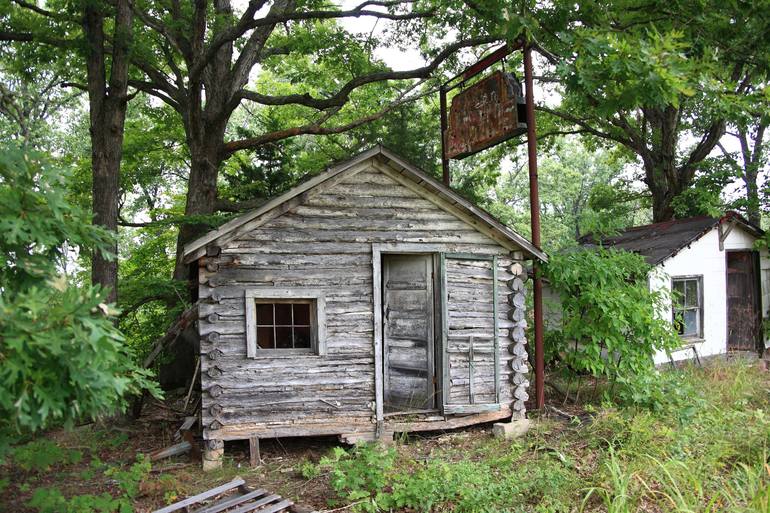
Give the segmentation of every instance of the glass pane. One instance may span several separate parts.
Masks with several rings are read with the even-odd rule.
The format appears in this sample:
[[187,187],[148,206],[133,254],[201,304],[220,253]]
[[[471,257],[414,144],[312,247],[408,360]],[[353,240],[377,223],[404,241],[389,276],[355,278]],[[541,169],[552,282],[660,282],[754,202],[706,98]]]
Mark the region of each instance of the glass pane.
[[276,348],[281,349],[288,349],[292,348],[292,327],[276,327]]
[[673,286],[673,301],[675,305],[679,305],[683,304],[684,300],[685,288],[685,281],[674,281]]
[[684,312],[684,324],[683,335],[688,336],[698,335],[698,310],[688,310]]
[[273,332],[273,327],[257,327],[257,343],[260,348],[265,349],[274,349]]
[[308,327],[294,327],[294,348],[311,348],[310,328]]
[[285,303],[275,303],[275,325],[292,325],[292,305]]
[[683,312],[678,310],[673,310],[673,320],[674,328],[680,336],[684,333],[684,325]]
[[294,325],[310,325],[310,304],[293,304],[294,312]]
[[698,307],[698,280],[688,280],[686,283],[686,289],[685,306],[692,307]]
[[273,325],[273,304],[256,304],[257,320],[257,325]]

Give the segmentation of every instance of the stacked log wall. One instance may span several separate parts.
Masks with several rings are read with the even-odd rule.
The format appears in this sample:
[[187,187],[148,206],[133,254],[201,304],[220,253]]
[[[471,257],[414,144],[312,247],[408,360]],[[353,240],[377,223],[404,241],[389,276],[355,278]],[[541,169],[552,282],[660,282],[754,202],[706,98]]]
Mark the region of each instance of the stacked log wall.
[[[498,256],[499,332],[500,377],[506,385],[512,378],[511,356],[505,338],[513,325],[506,312],[507,282],[511,280],[509,251],[491,238],[375,168],[356,173],[331,186],[315,188],[300,205],[223,245],[218,255],[201,258],[199,280],[202,390],[202,418],[205,438],[225,438],[246,426],[257,432],[273,430],[281,435],[295,425],[299,435],[334,421],[356,425],[373,424],[375,396],[373,332],[372,243],[424,243],[437,251]],[[246,357],[244,292],[250,288],[318,288],[326,294],[326,355],[281,355],[276,352],[250,359]],[[468,293],[466,277],[486,287],[491,283],[491,270],[483,268],[481,277],[465,276],[480,271],[472,266],[456,276],[449,272],[448,296],[458,300]],[[449,312],[457,322],[471,322],[480,313],[491,316],[491,301],[476,305],[463,319],[461,312]],[[512,386],[501,386],[501,400],[512,401]],[[483,364],[484,380],[492,380],[493,368]]]

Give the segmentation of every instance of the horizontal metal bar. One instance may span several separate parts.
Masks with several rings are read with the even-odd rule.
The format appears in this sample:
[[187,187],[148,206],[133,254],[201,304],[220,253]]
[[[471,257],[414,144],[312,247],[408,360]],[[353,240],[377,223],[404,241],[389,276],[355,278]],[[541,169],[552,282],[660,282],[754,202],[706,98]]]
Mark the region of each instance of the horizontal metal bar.
[[[446,81],[441,85],[441,89],[446,92],[460,86],[466,81],[482,72],[497,62],[514,52],[523,48],[524,44],[522,40],[518,40],[512,44],[506,44],[485,57],[484,57],[461,73],[458,74]],[[462,77],[462,80],[450,87],[447,87],[449,84]]]

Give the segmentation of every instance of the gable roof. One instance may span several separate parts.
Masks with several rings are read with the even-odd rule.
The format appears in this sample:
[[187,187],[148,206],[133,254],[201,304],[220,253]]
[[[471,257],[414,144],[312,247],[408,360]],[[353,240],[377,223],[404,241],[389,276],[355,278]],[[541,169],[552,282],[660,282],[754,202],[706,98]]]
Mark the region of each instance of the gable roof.
[[325,183],[335,183],[349,174],[353,174],[372,165],[383,164],[418,187],[419,192],[424,195],[436,198],[451,208],[456,208],[473,219],[500,239],[518,247],[526,254],[542,261],[547,261],[547,255],[524,237],[514,231],[483,209],[388,149],[378,145],[357,155],[342,163],[332,167],[251,211],[224,224],[218,228],[184,246],[184,262],[189,263],[205,255],[207,246],[221,246],[248,230],[254,229],[265,222],[278,216],[301,203],[311,190]]
[[727,212],[723,217],[716,218],[701,216],[673,220],[629,228],[614,236],[605,237],[597,241],[590,233],[577,240],[582,245],[588,247],[595,247],[599,245],[621,249],[642,255],[649,264],[657,265],[669,258],[674,256],[686,247],[698,240],[712,229],[723,223],[734,223],[754,236],[759,237],[763,235],[763,231],[746,220],[736,212]]

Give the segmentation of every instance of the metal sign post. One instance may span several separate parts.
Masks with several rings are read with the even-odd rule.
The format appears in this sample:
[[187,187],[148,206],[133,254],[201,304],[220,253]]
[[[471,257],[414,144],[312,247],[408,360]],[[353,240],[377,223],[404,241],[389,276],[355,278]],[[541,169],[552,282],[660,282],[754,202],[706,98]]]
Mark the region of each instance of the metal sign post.
[[[517,50],[523,50],[525,85],[525,113],[528,155],[532,242],[539,249],[541,248],[540,225],[540,213],[537,164],[537,142],[534,106],[533,73],[531,46],[519,39],[516,43],[503,46],[464,71],[442,84],[440,90],[442,166],[442,177],[445,184],[450,186],[449,145],[450,121],[447,114],[447,93],[456,88],[463,86],[466,82]],[[534,307],[535,363],[535,401],[537,410],[544,408],[544,369],[542,283],[540,276],[538,263],[534,261],[533,292]],[[470,144],[471,148],[466,152],[455,152],[456,158],[462,158],[480,149],[484,149],[523,132],[518,126],[511,127],[505,126],[509,131],[505,136],[495,133],[488,143],[483,140],[477,148]],[[474,127],[476,132],[489,132],[488,127]],[[494,89],[491,95],[496,96]]]
[[[527,45],[524,49],[524,62],[526,97],[528,161],[529,173],[531,219],[532,243],[541,250],[540,210],[538,184],[537,148],[536,125],[534,107],[533,72],[531,46]],[[535,347],[535,373],[536,409],[543,409],[545,400],[544,389],[544,354],[543,331],[542,290],[542,279],[540,275],[538,262],[533,260],[533,303]]]

